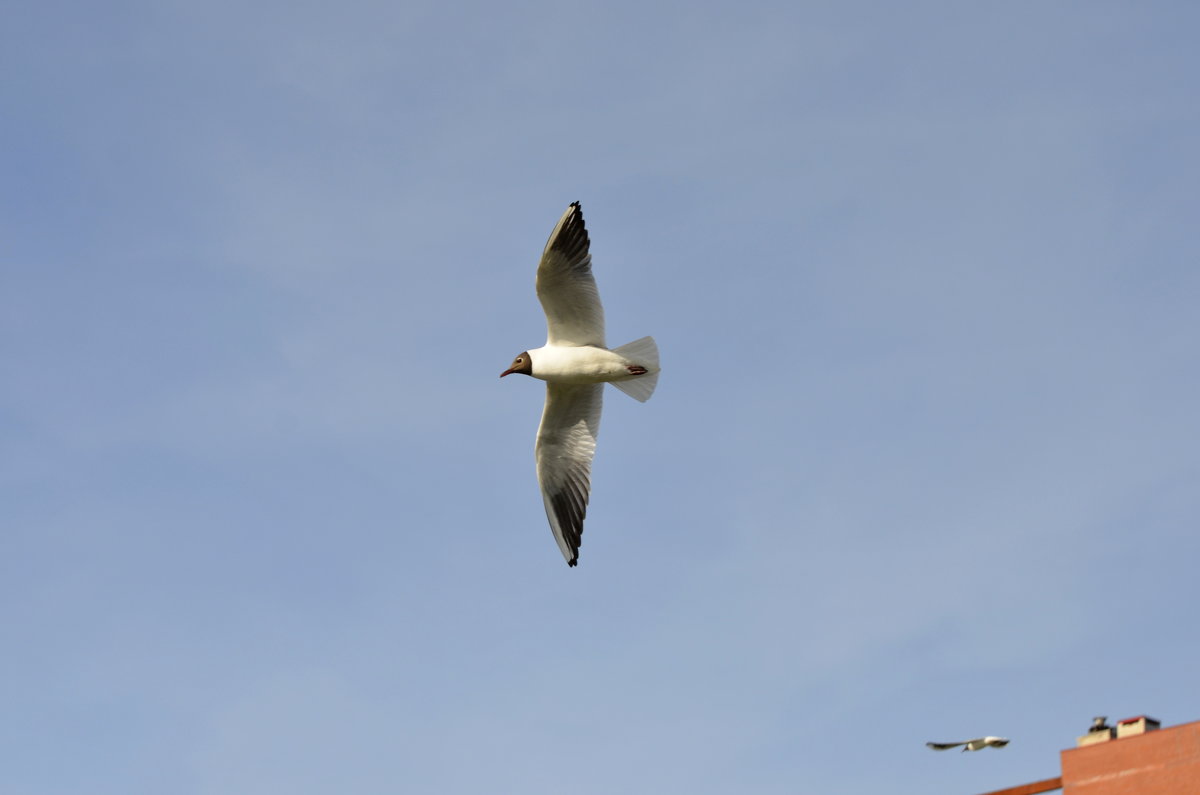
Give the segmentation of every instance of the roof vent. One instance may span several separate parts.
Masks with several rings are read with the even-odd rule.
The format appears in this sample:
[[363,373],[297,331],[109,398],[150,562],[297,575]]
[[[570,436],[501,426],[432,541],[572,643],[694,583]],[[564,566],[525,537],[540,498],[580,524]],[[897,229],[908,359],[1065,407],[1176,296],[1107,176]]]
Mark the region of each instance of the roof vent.
[[1160,722],[1153,718],[1144,715],[1122,720],[1118,722],[1116,733],[1117,738],[1121,738],[1143,734],[1147,732],[1156,730],[1160,728]]
[[1081,747],[1110,740],[1114,737],[1114,729],[1107,724],[1106,716],[1099,716],[1094,718],[1091,726],[1086,734],[1077,738],[1077,747]]

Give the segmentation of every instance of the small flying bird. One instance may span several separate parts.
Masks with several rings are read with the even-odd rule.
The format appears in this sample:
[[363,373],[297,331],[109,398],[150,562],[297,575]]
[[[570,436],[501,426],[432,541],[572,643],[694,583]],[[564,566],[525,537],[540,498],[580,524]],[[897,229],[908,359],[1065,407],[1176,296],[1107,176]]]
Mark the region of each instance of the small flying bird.
[[933,750],[942,751],[948,750],[955,747],[964,746],[962,751],[977,751],[989,746],[999,748],[1006,746],[1010,741],[1009,739],[995,736],[985,736],[987,737],[978,738],[967,741],[951,743],[941,743],[927,742],[926,745]]
[[556,541],[569,566],[576,567],[590,491],[590,471],[602,407],[603,383],[608,383],[644,403],[654,392],[660,370],[658,349],[652,337],[646,337],[610,350],[605,345],[603,310],[591,268],[590,242],[578,201],[569,206],[550,234],[538,267],[535,288],[547,319],[548,337],[544,347],[522,352],[500,376],[522,373],[547,382],[546,401],[535,445],[536,468],[547,516]]

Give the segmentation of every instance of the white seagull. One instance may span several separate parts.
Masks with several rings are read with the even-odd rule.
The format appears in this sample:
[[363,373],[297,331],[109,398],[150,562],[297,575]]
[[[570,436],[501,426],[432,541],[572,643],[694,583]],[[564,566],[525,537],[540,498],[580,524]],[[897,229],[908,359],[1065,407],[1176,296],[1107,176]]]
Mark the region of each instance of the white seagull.
[[948,743],[941,743],[927,742],[926,745],[933,750],[942,751],[963,745],[963,751],[977,751],[989,746],[999,748],[1006,746],[1010,741],[1009,739],[995,736],[987,736],[962,742]]
[[608,382],[641,402],[648,400],[654,391],[660,370],[657,346],[650,336],[611,350],[605,347],[603,310],[592,271],[588,236],[578,201],[568,207],[550,234],[538,267],[535,289],[547,317],[548,335],[546,346],[520,353],[500,377],[518,372],[547,382],[546,400],[535,448],[537,472],[547,516],[556,541],[569,566],[576,566],[590,490],[590,471],[602,407],[603,383]]

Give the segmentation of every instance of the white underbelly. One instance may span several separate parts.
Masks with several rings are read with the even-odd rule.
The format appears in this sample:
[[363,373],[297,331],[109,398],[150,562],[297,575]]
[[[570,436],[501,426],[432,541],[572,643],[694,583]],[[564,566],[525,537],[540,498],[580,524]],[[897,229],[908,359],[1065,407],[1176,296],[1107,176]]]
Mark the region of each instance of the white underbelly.
[[585,346],[579,347],[566,347],[549,346],[530,352],[533,364],[533,377],[550,382],[574,384],[599,383],[632,377],[627,368],[627,362],[622,356],[606,349]]

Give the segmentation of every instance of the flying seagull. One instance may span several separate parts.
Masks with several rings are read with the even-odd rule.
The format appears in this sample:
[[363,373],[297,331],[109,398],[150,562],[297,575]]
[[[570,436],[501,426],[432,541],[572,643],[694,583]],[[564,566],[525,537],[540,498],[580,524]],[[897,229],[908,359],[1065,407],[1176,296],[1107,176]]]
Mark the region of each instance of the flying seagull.
[[542,255],[536,276],[536,291],[547,319],[548,337],[544,347],[522,352],[500,376],[522,373],[547,382],[546,401],[535,445],[536,467],[547,516],[556,541],[569,566],[576,566],[590,490],[590,471],[602,407],[603,384],[607,382],[641,402],[648,400],[654,391],[660,370],[657,346],[650,336],[610,350],[605,345],[603,310],[592,271],[588,235],[578,201],[569,206],[552,231]]
[[927,742],[926,745],[933,750],[944,751],[959,746],[963,746],[963,751],[977,751],[989,746],[999,748],[1006,746],[1011,741],[1006,738],[991,736],[978,738],[967,741],[951,743],[941,743]]

